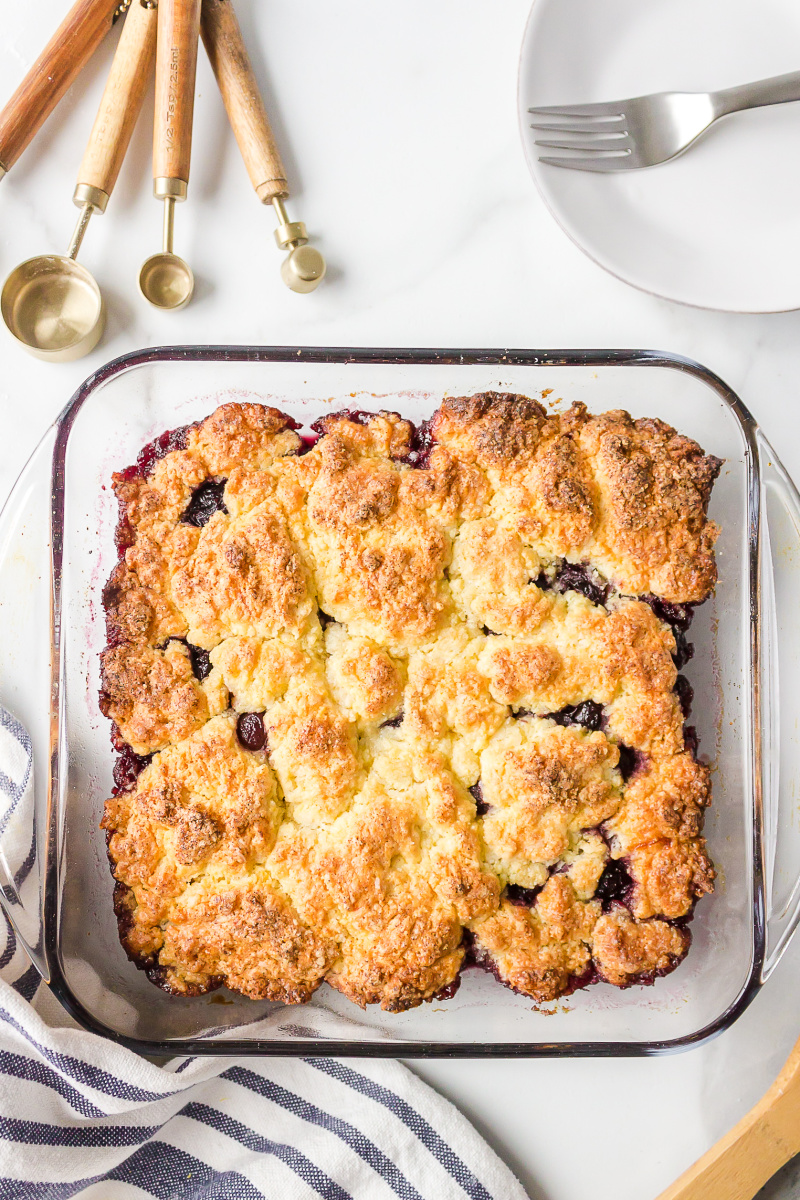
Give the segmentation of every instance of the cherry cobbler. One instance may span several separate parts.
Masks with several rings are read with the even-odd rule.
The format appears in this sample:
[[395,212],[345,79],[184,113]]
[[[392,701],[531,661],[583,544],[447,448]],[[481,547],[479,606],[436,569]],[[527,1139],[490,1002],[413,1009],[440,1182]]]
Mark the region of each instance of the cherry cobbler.
[[694,609],[714,589],[716,528],[705,515],[720,461],[657,419],[633,419],[623,410],[590,415],[582,404],[551,414],[534,398],[487,393],[446,400],[420,429],[393,413],[339,412],[322,418],[304,438],[291,418],[266,405],[226,403],[200,423],[162,435],[113,480],[120,506],[119,561],[104,591],[108,643],[102,657],[102,710],[112,720],[116,786],[104,812],[121,940],[129,956],[168,992],[191,997],[222,985],[251,997],[302,1003],[325,981],[357,1003],[398,1011],[454,993],[463,968],[478,966],[538,1003],[600,980],[623,988],[672,971],[689,949],[692,909],[714,883],[701,828],[711,786],[688,720],[693,690],[680,671],[693,653],[685,635]]

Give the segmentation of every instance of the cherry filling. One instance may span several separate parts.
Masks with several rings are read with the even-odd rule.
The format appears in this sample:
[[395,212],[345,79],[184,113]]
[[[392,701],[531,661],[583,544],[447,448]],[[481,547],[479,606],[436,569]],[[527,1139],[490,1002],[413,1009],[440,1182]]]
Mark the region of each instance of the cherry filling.
[[209,652],[194,645],[184,638],[171,637],[158,649],[164,649],[169,642],[174,641],[181,643],[187,647],[194,676],[201,682],[211,673],[212,667]]
[[189,430],[194,426],[186,425],[163,433],[158,437],[143,447],[138,456],[135,465],[128,467],[120,473],[123,480],[128,481],[138,478],[146,478],[159,460],[175,450],[182,450],[186,448]]
[[480,782],[477,783],[468,789],[470,793],[476,801],[476,815],[480,817],[484,816],[490,811],[492,806],[484,800]]
[[603,911],[607,912],[614,903],[626,904],[634,885],[623,860],[610,859],[607,864],[599,881],[593,898],[601,902]]
[[327,628],[329,624],[335,623],[335,619],[321,609],[320,607],[318,610],[318,617],[323,630]]
[[193,645],[187,642],[191,662],[194,675],[199,681],[203,681],[211,673],[212,667],[209,652]]
[[695,726],[684,726],[684,747],[696,760],[699,746],[699,738]]
[[537,886],[532,888],[525,887],[515,884],[508,884],[505,889],[503,895],[508,902],[516,906],[527,907],[529,908],[533,906],[544,885]]
[[455,978],[447,985],[433,995],[432,1000],[439,1001],[445,1001],[454,997],[460,986],[461,982],[460,970]]
[[691,604],[677,604],[666,601],[652,594],[638,596],[639,600],[649,605],[657,617],[675,630],[687,631],[692,621],[695,606]]
[[691,624],[694,614],[694,604],[676,604],[665,601],[651,594],[638,596],[640,601],[648,604],[658,618],[670,626],[675,639],[676,647],[672,657],[677,669],[681,670],[690,660],[694,654],[694,646],[686,639],[686,632]]
[[385,721],[381,724],[380,728],[398,728],[402,723],[404,719],[404,713],[402,709],[396,716]]
[[561,593],[568,591],[576,591],[588,598],[592,603],[602,606],[606,603],[611,590],[610,586],[596,570],[587,564],[574,564],[563,560],[552,577],[542,572],[535,581],[536,586],[544,590],[551,589]]
[[300,435],[301,439],[301,445],[297,452],[297,456],[302,456],[308,453],[317,443],[320,435],[317,432],[312,434],[304,434]]
[[263,720],[263,714],[254,712],[241,714],[237,721],[237,736],[240,743],[244,748],[254,752],[264,749],[267,742],[267,735]]
[[227,480],[207,480],[195,489],[187,507],[181,516],[181,522],[198,528],[205,526],[216,512],[228,513],[223,498],[224,490]]
[[688,641],[684,632],[679,629],[673,629],[676,646],[675,651],[672,656],[676,667],[679,671],[691,660],[694,655],[694,645]]
[[634,773],[643,768],[646,762],[646,756],[639,751],[624,744],[619,744],[618,748],[619,752],[619,757],[618,768],[624,782],[628,781]]
[[574,706],[568,706],[554,713],[541,714],[545,718],[551,720],[562,727],[573,726],[581,726],[590,731],[596,731],[602,728],[603,720],[603,707],[590,699]]
[[689,717],[691,711],[694,694],[693,688],[685,676],[679,675],[676,680],[674,690],[677,695],[680,704],[684,719]]
[[431,422],[426,420],[417,425],[411,424],[410,450],[399,460],[422,470],[428,466],[432,449],[434,444],[434,440],[431,428]]
[[153,755],[141,756],[135,753],[126,743],[123,747],[113,767],[113,774],[114,782],[113,795],[117,796],[132,789],[139,775],[152,759]]

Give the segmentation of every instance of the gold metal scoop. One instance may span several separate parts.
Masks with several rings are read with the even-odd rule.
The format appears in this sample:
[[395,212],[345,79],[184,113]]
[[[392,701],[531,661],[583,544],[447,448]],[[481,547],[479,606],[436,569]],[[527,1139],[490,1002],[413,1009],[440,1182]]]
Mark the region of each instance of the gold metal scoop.
[[121,12],[128,7],[130,0],[77,0],[74,5],[0,113],[0,178],[12,167],[106,35]]
[[15,268],[7,278],[0,296],[0,309],[4,323],[16,340],[34,356],[50,361],[72,361],[90,352],[98,342],[104,328],[105,310],[99,287],[90,272],[75,260],[93,209],[89,203],[82,210],[67,255],[41,255],[25,261]]
[[159,0],[153,162],[154,196],[164,201],[163,251],[146,259],[139,273],[139,288],[143,296],[156,307],[167,310],[181,308],[190,301],[194,288],[194,278],[189,265],[173,252],[175,202],[186,200],[189,178],[196,67],[200,19],[200,0]]
[[103,331],[105,313],[101,293],[91,273],[76,261],[91,215],[105,212],[135,125],[150,74],[155,47],[156,15],[153,0],[132,0],[81,166],[73,200],[82,209],[66,255],[42,255],[23,262],[7,277],[0,296],[0,311],[5,324],[17,341],[34,356],[50,361],[71,361],[88,353],[97,343]]
[[318,286],[326,272],[325,260],[320,252],[308,243],[307,229],[302,221],[289,221],[284,202],[290,196],[285,173],[231,0],[202,0],[202,38],[219,86],[226,109],[252,184],[260,201],[272,204],[279,222],[274,235],[279,248],[290,251],[281,268],[282,279],[295,292],[311,292]]

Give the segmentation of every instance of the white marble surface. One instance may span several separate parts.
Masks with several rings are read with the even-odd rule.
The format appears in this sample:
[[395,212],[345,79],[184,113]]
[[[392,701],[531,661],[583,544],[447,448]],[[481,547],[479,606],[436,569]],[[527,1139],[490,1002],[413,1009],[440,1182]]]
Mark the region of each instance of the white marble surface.
[[[515,113],[516,62],[529,0],[409,0],[397,9],[357,0],[308,0],[302,5],[239,0],[240,15],[259,77],[265,84],[296,196],[291,215],[304,218],[330,262],[329,281],[312,296],[291,295],[280,283],[270,210],[260,208],[249,185],[203,53],[199,69],[195,148],[189,202],[178,209],[176,249],[190,260],[198,277],[197,298],[183,313],[158,315],[139,298],[135,283],[139,262],[159,246],[161,213],[149,190],[150,108],[146,109],[107,215],[92,222],[81,257],[106,293],[109,311],[107,336],[88,360],[62,367],[39,363],[0,337],[0,496],[4,496],[39,437],[82,379],[104,360],[138,347],[173,342],[226,342],[424,346],[655,347],[692,355],[719,373],[739,392],[777,445],[789,470],[800,478],[800,428],[797,417],[800,315],[726,316],[684,308],[632,291],[591,264],[558,230],[535,193],[520,150]],[[535,1200],[644,1200],[653,1197],[736,1120],[769,1085],[800,1030],[800,941],[747,1013],[730,1031],[704,1049],[662,1059],[415,1063],[415,1069],[458,1104],[520,1175]],[[0,186],[0,275],[33,253],[65,249],[74,219],[71,192],[116,35],[111,37],[34,144]],[[67,8],[67,0],[40,0],[36,5],[0,0],[0,102],[5,100]]]

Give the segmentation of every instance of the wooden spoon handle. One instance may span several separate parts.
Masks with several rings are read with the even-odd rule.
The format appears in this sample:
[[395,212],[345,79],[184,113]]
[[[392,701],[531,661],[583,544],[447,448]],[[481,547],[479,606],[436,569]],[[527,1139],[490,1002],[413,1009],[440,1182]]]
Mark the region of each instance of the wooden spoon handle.
[[132,0],[112,64],[100,105],[78,175],[78,185],[97,189],[108,197],[113,190],[139,114],[146,89],[151,77],[156,44],[157,8],[146,6],[145,0]]
[[195,82],[200,20],[200,0],[159,0],[157,45],[153,175],[155,179],[179,180],[188,185],[190,168]]
[[110,29],[121,0],[78,0],[0,113],[0,173],[9,171]]
[[289,193],[285,172],[231,0],[202,0],[201,32],[204,44],[221,92],[226,109],[252,184],[262,202],[269,203],[274,197],[287,197]]
[[658,1200],[751,1200],[762,1186],[791,1158],[800,1151],[800,1042],[798,1042],[778,1078],[759,1103],[732,1129],[674,1183],[662,1193]]

